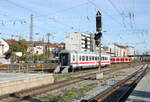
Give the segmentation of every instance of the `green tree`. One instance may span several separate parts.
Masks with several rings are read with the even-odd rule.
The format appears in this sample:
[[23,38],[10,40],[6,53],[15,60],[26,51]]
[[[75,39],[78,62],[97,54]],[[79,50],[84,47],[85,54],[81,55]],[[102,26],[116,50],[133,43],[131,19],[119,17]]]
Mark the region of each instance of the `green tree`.
[[20,40],[20,41],[12,43],[11,45],[10,43],[10,52],[22,52],[24,55],[27,51],[28,46],[28,42],[25,40]]
[[[10,48],[8,52],[10,52],[12,55],[12,59],[17,59],[18,60],[25,61],[27,59],[27,55],[28,43],[27,41],[23,39],[23,40],[18,41],[10,44]],[[23,56],[19,57],[18,57],[13,53],[15,52],[22,52]]]

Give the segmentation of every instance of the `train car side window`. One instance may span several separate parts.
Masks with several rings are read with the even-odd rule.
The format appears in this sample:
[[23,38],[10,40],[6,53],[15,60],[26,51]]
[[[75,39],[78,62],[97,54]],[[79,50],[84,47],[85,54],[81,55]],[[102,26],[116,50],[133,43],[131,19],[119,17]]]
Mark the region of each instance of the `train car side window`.
[[99,60],[99,57],[97,57],[97,60]]
[[75,56],[73,54],[73,61],[75,61]]
[[91,61],[91,56],[89,56],[89,60]]
[[83,55],[82,57],[82,61],[86,60],[85,59]]
[[92,56],[92,60],[94,60],[94,56]]
[[86,61],[88,61],[88,56],[86,56]]
[[111,61],[115,61],[115,59],[113,58],[111,58]]
[[83,60],[82,59],[81,55],[79,58],[79,61]]
[[104,59],[104,57],[101,57],[102,62]]
[[95,61],[97,61],[97,57],[95,57]]

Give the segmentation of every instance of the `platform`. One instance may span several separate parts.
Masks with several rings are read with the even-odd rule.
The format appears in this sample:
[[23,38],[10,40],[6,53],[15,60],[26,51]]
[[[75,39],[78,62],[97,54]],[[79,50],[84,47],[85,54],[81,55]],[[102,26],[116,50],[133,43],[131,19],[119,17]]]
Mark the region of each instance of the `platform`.
[[51,74],[40,74],[42,73],[38,74],[22,73],[0,73],[0,95],[8,94],[11,93],[26,89],[28,89],[33,87],[40,86],[46,84],[53,83],[54,81],[53,75]]
[[126,101],[127,102],[150,102],[150,72],[148,72],[138,84],[134,90],[130,95]]

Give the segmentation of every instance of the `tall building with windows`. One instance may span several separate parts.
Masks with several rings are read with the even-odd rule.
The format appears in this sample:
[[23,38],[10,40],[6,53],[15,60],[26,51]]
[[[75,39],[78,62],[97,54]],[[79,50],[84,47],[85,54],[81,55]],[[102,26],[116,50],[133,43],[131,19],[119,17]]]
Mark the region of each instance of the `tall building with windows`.
[[[71,32],[70,34],[69,32],[65,39],[65,49],[70,50],[82,51],[93,52],[99,52],[100,48],[99,50],[99,47],[96,46],[94,36],[96,35],[94,34],[88,34],[77,32]],[[102,43],[101,45],[101,52],[104,52],[105,53]]]
[[121,57],[134,55],[135,53],[135,48],[131,46],[125,46],[114,43],[115,44],[111,44],[113,45],[108,46],[107,53],[108,53],[112,56],[120,56]]
[[70,50],[87,51],[91,51],[92,49],[92,45],[91,34],[88,34],[76,32],[72,32],[68,34],[65,39],[65,49]]

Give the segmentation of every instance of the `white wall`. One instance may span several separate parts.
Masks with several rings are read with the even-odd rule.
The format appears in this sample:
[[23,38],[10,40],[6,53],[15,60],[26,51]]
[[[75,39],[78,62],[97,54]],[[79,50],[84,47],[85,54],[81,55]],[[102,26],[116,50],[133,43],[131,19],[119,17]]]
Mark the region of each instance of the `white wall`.
[[[70,50],[75,50],[86,51],[84,50],[90,51],[90,45],[91,43],[90,38],[90,34],[86,34],[77,32],[72,32],[68,34],[68,35],[65,39],[65,49]],[[87,49],[85,49],[85,40],[84,42],[85,38],[87,38],[87,42],[88,46],[87,44]]]
[[128,55],[135,55],[135,48],[130,46],[128,48]]
[[6,53],[9,49],[9,46],[7,42],[6,42],[2,39],[0,37],[0,56],[3,56],[5,52]]

